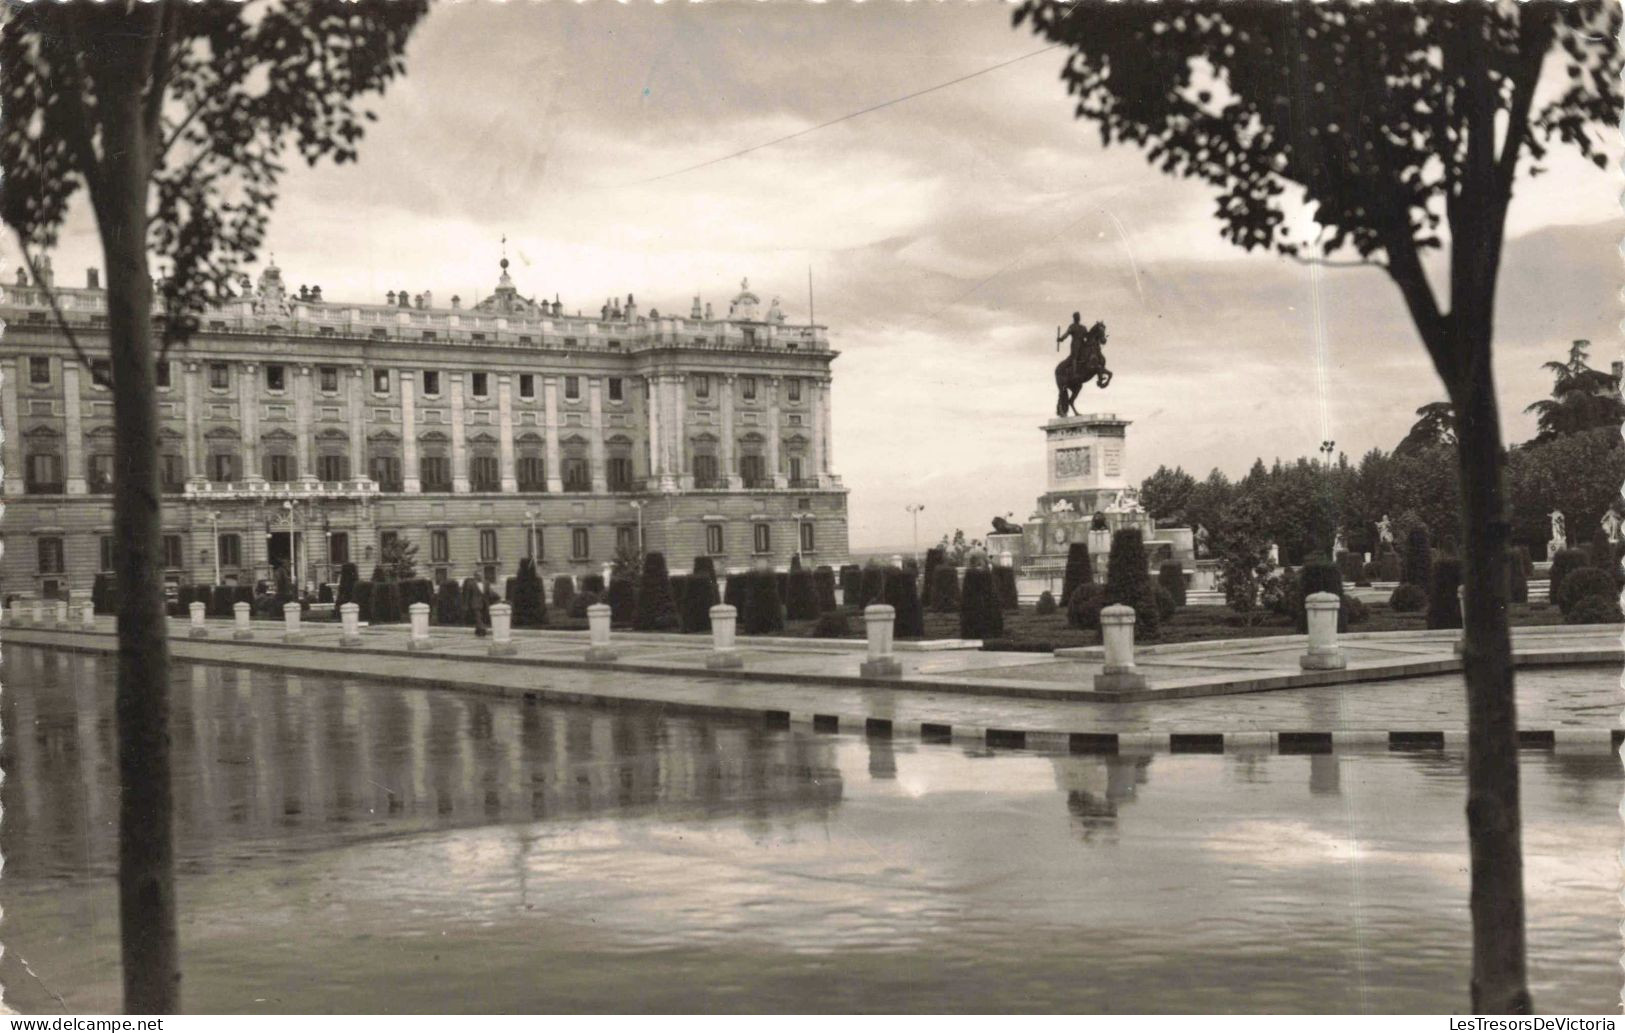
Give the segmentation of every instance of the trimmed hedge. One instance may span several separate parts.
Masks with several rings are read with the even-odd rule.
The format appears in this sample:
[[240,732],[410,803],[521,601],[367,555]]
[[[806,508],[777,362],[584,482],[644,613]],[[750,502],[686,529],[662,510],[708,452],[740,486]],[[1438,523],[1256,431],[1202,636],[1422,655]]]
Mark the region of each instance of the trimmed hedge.
[[103,573],[99,573],[94,576],[92,590],[93,612],[100,614],[116,613],[118,603],[116,581],[113,575]]
[[1401,583],[1390,593],[1389,608],[1397,613],[1412,613],[1422,611],[1428,606],[1428,594],[1421,586],[1409,583]]
[[834,609],[820,615],[812,630],[813,638],[844,638],[850,633],[850,627],[847,615],[839,609]]
[[819,615],[819,604],[812,572],[796,565],[788,575],[788,584],[785,602],[787,620],[813,620]]
[[723,603],[735,607],[739,621],[739,627],[743,627],[743,617],[745,606],[745,594],[746,582],[744,573],[728,575],[723,593]]
[[535,628],[548,626],[548,616],[544,588],[533,559],[526,557],[520,560],[517,574],[509,586],[510,600],[512,607],[511,621],[513,627]]
[[835,572],[829,565],[821,565],[813,571],[815,593],[820,614],[838,609],[835,591]]
[[[933,612],[953,612],[953,610],[938,609],[935,598],[937,581],[936,572],[945,564],[946,550],[940,546],[929,548],[925,554],[924,573],[921,590],[921,599],[922,607]],[[955,587],[955,608],[957,608],[958,586],[956,580]]]
[[1428,592],[1428,601],[1426,619],[1427,627],[1431,630],[1460,628],[1464,625],[1458,590],[1460,584],[1461,566],[1459,560],[1452,558],[1441,558],[1434,561]]
[[1073,627],[1085,630],[1098,630],[1100,626],[1100,614],[1105,605],[1105,589],[1102,585],[1087,583],[1078,586],[1068,604],[1067,613],[1068,621]]
[[458,583],[454,580],[449,579],[439,585],[434,613],[437,624],[443,626],[460,626],[463,620],[461,592]]
[[597,592],[583,590],[572,597],[568,614],[573,619],[587,619],[587,612],[590,607],[599,603],[601,597]]
[[662,631],[679,629],[680,623],[664,556],[662,552],[650,552],[644,556],[640,583],[637,589],[632,625],[638,631]]
[[606,584],[602,574],[590,574],[582,576],[578,587],[579,592],[590,592],[601,598],[606,593]]
[[710,608],[720,602],[715,578],[696,573],[686,579],[679,606],[680,629],[685,633],[697,634],[711,632]]
[[992,573],[987,567],[973,567],[965,571],[960,610],[960,638],[965,639],[987,639],[1002,636],[1004,629],[1002,608],[998,599]]
[[1105,605],[1128,605],[1136,611],[1136,634],[1154,638],[1159,629],[1160,617],[1150,577],[1142,534],[1138,528],[1123,528],[1114,533],[1108,563],[1105,598]]
[[861,609],[869,605],[883,600],[884,586],[886,568],[876,562],[872,562],[863,568],[859,588],[857,606]]
[[1057,608],[1055,598],[1050,591],[1044,590],[1038,598],[1035,607],[1035,614],[1039,616],[1046,616],[1054,614]]
[[353,562],[346,562],[341,568],[337,594],[335,600],[335,607],[353,601],[354,586],[359,579],[358,569]]
[[862,571],[858,565],[848,564],[842,566],[839,571],[839,582],[842,605],[849,607],[856,607],[860,606]]
[[1427,531],[1422,528],[1413,528],[1408,535],[1401,578],[1402,582],[1417,585],[1425,589],[1429,582],[1433,566]]
[[710,578],[714,582],[717,576],[714,560],[711,556],[701,555],[694,558],[691,572],[691,576]]
[[637,585],[630,578],[620,575],[613,575],[604,600],[611,608],[611,620],[613,625],[628,625],[634,620],[637,603]]
[[1618,601],[1610,596],[1591,595],[1580,599],[1565,616],[1565,624],[1619,624],[1623,619]]
[[961,606],[959,574],[956,568],[946,565],[933,565],[928,554],[927,569],[931,571],[932,584],[928,596],[922,596],[922,606],[928,597],[931,611],[937,613],[951,613],[959,611]]
[[[738,624],[743,634],[756,635],[767,635],[782,632],[784,625],[783,609],[777,587],[779,576],[772,570],[751,570],[741,577],[744,605],[740,613]],[[731,578],[730,584],[737,579]]]
[[373,622],[373,612],[372,601],[374,584],[370,581],[358,581],[353,588],[353,596],[352,601],[358,605],[358,618],[360,622],[369,624]]

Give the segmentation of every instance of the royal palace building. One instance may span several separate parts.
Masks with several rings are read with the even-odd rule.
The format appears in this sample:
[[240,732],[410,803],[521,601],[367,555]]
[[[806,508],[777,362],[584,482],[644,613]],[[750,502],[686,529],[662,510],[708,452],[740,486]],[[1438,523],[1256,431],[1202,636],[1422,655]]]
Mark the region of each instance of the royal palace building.
[[[275,265],[203,318],[197,333],[158,367],[167,578],[174,583],[245,583],[287,564],[308,584],[334,581],[343,562],[354,561],[365,578],[392,538],[415,546],[419,574],[462,578],[478,570],[499,581],[532,555],[544,575],[600,573],[621,549],[661,550],[675,573],[708,554],[721,572],[769,563],[839,564],[848,558],[846,491],[832,470],[830,411],[831,352],[824,326],[788,324],[776,300],[766,310],[747,286],[716,316],[696,298],[686,318],[640,311],[631,294],[586,316],[519,294],[503,259],[497,288],[478,304],[437,306],[431,293],[391,292],[382,305],[324,301],[319,287],[288,289]],[[88,590],[97,572],[112,571],[113,395],[107,384],[106,298],[92,269],[83,289],[29,281],[21,274],[0,300],[5,515],[0,592],[49,597]],[[83,368],[51,307],[52,296],[91,366]]]

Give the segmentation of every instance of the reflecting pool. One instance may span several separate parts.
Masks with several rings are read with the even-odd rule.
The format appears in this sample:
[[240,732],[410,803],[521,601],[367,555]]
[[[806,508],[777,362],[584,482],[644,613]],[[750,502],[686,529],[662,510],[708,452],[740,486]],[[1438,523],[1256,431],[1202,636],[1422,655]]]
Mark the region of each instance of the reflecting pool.
[[[173,693],[184,1005],[191,1011],[1449,1011],[1466,1009],[1468,927],[1463,758],[1459,752],[1073,757],[822,735],[724,720],[492,700],[360,682],[177,664]],[[4,822],[0,975],[8,1006],[24,1011],[117,1009],[116,777],[111,660],[10,646],[0,667]],[[1523,765],[1533,994],[1542,1010],[1603,1011],[1617,1006],[1620,763],[1611,752],[1528,752]]]

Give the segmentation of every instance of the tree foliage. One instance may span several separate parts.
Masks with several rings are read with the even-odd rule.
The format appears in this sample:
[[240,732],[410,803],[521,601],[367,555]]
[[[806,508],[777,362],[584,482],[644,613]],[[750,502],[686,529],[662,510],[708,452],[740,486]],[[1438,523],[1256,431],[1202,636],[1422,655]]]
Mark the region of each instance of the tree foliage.
[[1600,429],[1617,430],[1625,419],[1625,401],[1621,400],[1619,376],[1593,369],[1587,364],[1589,341],[1577,340],[1572,343],[1567,360],[1547,362],[1543,368],[1554,375],[1554,383],[1550,398],[1538,400],[1526,407],[1525,411],[1536,415],[1538,432],[1535,442],[1542,443],[1566,435],[1583,433]]

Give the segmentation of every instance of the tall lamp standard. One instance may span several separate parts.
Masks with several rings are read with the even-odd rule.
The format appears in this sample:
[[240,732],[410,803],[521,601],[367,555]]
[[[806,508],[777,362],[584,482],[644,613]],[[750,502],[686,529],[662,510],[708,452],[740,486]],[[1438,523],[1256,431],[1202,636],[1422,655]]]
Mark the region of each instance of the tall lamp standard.
[[923,504],[909,504],[904,507],[913,516],[913,552],[916,563],[920,562],[918,546],[918,515],[925,508]]
[[301,592],[300,539],[297,527],[297,500],[286,500],[283,505],[288,514],[288,521],[290,540],[290,572],[294,593],[298,596]]
[[537,522],[540,515],[539,511],[527,508],[524,514],[529,526],[528,553],[533,562],[537,557]]
[[643,521],[642,511],[645,504],[644,500],[632,500],[630,504],[637,514],[637,550],[640,556],[644,553],[645,549]]
[[213,544],[212,551],[214,559],[214,584],[218,587],[221,583],[221,572],[219,550],[220,538],[218,530],[218,525],[221,514],[219,510],[211,511],[209,515],[211,523],[213,536]]

